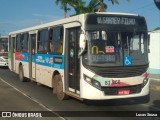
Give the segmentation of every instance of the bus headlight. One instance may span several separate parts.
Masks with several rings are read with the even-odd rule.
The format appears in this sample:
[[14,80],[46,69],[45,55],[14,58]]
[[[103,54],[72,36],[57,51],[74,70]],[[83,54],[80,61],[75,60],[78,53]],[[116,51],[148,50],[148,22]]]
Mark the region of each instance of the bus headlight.
[[147,77],[143,79],[143,87],[146,85],[149,79]]
[[101,89],[101,87],[100,82],[97,81],[92,79],[92,85],[97,88],[100,89]]
[[84,79],[86,82],[99,89],[101,89],[101,85],[100,82],[93,79],[89,77],[84,74]]
[[149,75],[148,72],[145,72],[145,73],[141,75],[144,77],[143,82],[143,87],[146,85],[149,79],[148,76]]
[[91,84],[92,79],[84,74],[84,80],[89,83]]

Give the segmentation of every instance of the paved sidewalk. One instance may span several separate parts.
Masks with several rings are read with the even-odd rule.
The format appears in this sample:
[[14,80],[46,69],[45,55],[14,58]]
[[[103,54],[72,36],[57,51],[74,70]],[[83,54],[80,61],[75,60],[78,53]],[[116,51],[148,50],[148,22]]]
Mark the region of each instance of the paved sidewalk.
[[[51,112],[48,111],[44,106],[33,100],[26,95],[22,93],[0,79],[0,119],[3,120],[12,120],[13,118],[17,120],[17,119],[21,119],[26,120],[24,119],[35,120],[35,119],[42,120],[62,120],[64,118],[59,117],[55,114]],[[49,116],[43,117],[43,115],[46,115],[49,114],[56,117],[53,117],[55,118]],[[34,114],[35,112],[38,118],[33,117],[31,114]],[[6,118],[2,118],[2,116],[4,117]],[[6,117],[9,116],[11,117]],[[42,119],[41,117],[42,115]],[[20,117],[17,117],[18,116]],[[31,118],[28,118],[29,117]]]
[[149,77],[150,79],[160,81],[160,74],[149,74]]

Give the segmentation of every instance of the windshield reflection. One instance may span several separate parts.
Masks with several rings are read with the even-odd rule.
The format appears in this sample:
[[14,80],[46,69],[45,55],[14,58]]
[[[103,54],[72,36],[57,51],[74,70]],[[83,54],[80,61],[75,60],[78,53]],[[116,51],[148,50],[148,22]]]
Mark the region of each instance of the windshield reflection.
[[144,61],[148,62],[147,61],[147,46],[146,35],[142,32],[116,32],[98,31],[88,31],[86,32],[87,42],[88,40],[87,47],[87,52],[83,60],[86,64],[94,65],[99,64],[115,63],[121,65],[123,64],[123,57],[126,56],[132,56],[134,65],[140,64],[144,64]]

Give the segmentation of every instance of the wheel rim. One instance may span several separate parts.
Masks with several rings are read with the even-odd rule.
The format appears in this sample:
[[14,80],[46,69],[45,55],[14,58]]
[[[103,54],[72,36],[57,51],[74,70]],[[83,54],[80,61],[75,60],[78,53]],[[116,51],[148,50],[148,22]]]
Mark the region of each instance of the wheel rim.
[[61,80],[58,80],[57,83],[57,96],[60,100],[63,99],[64,94],[63,91],[63,85]]
[[19,77],[20,81],[23,81],[23,74],[22,67],[20,65]]

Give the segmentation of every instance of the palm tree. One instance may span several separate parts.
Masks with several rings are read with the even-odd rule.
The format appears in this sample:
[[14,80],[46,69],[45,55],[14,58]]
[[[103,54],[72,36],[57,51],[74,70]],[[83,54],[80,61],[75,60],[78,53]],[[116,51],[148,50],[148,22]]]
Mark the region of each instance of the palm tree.
[[[119,4],[119,0],[108,0],[112,2],[112,4]],[[131,0],[125,0],[129,2]]]
[[103,1],[104,0],[90,0],[90,1],[87,6],[85,6],[85,2],[84,2],[81,0],[71,0],[70,5],[71,6],[73,7],[76,13],[76,15],[79,14],[86,13],[97,12],[101,12],[106,10],[107,6]]
[[81,0],[70,0],[70,4],[69,2],[70,6],[72,6],[73,7],[76,13],[76,16],[78,14],[85,13],[86,9],[85,8],[85,2],[84,2]]
[[60,4],[61,9],[65,10],[64,11],[64,16],[66,19],[67,15],[67,11],[71,10],[70,9],[69,7],[68,9],[68,5],[70,1],[71,0],[56,0],[55,2],[58,6]]
[[[61,5],[61,9],[65,10],[64,11],[64,16],[66,19],[67,13],[68,10],[69,12],[70,8],[68,8],[68,4],[69,5],[75,10],[76,14],[73,15],[76,15],[84,13],[99,12],[105,12],[107,8],[107,4],[103,2],[105,1],[103,0],[90,0],[90,1],[86,7],[85,3],[86,5],[86,2],[84,2],[81,0],[56,0],[56,4],[58,5],[59,4]],[[119,4],[119,0],[107,0],[110,1],[113,3],[111,4]],[[131,0],[126,0],[129,1]]]
[[113,3],[111,4],[119,4],[119,1],[117,0],[109,0]]
[[[95,10],[93,11],[98,12],[105,12],[107,8],[107,6],[104,2],[104,0],[98,0],[98,2],[96,6],[95,5]],[[96,0],[94,0],[94,1],[95,1]]]

